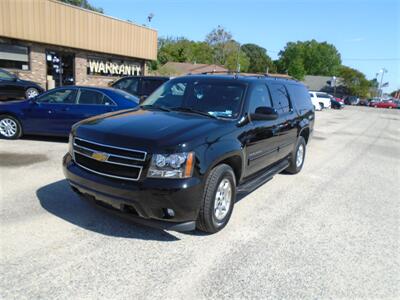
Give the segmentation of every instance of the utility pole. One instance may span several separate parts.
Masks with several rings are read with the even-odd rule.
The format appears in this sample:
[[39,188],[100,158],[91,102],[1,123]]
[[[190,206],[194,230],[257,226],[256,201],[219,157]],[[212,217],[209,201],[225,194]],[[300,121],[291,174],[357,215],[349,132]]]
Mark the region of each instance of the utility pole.
[[380,79],[379,89],[380,93],[379,94],[381,98],[383,95],[382,85],[383,81],[384,74],[388,72],[385,68],[382,68],[380,71],[381,75],[381,81]]
[[332,78],[334,90],[334,97],[336,97],[336,82],[337,78],[338,77],[334,76]]

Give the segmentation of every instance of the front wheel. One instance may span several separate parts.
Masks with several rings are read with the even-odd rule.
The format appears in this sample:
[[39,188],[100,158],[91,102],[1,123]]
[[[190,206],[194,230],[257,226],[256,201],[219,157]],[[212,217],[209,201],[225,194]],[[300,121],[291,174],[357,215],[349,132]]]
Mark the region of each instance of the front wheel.
[[295,174],[300,172],[303,166],[306,152],[306,144],[305,140],[301,135],[298,139],[296,146],[290,157],[289,166],[286,170],[288,173]]
[[8,139],[18,139],[22,134],[22,129],[20,124],[18,120],[15,118],[11,116],[5,115],[1,115],[0,118],[0,137]]
[[236,182],[234,173],[231,167],[225,164],[221,164],[212,169],[206,180],[205,188],[197,221],[196,226],[199,230],[210,233],[216,233],[226,226],[231,216],[236,198]]

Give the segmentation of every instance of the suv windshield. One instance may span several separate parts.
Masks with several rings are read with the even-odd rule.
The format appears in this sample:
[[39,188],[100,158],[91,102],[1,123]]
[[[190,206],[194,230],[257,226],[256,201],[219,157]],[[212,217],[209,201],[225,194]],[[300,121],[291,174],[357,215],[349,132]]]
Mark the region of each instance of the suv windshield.
[[245,89],[245,85],[237,82],[233,82],[204,80],[195,80],[195,81],[184,79],[179,80],[177,79],[165,83],[150,96],[146,100],[143,104],[143,108],[150,107],[157,107],[166,110],[177,110],[195,113],[207,114],[214,117],[235,118],[239,115],[242,101]]

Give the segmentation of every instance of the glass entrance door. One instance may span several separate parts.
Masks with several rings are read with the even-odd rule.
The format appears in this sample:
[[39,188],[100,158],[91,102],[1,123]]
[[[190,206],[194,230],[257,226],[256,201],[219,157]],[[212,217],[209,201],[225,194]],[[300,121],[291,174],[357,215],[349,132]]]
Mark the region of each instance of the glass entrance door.
[[54,81],[54,86],[57,87],[68,85],[75,85],[74,72],[74,54],[72,53],[56,51],[48,50],[46,52],[47,72],[48,80]]

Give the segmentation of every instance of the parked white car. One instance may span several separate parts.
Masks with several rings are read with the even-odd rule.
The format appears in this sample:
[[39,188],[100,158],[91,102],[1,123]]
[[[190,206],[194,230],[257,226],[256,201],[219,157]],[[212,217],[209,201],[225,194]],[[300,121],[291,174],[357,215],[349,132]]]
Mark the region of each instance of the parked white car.
[[331,99],[329,95],[329,94],[322,92],[311,91],[309,92],[311,99],[311,100],[315,108],[315,110],[320,110],[326,108],[331,108]]

